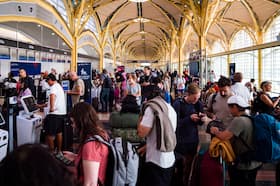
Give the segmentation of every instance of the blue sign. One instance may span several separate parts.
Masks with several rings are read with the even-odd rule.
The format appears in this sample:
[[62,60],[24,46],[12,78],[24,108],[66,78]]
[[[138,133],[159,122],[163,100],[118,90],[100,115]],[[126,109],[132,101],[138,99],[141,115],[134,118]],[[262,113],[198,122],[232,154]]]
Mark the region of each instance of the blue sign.
[[66,91],[70,90],[70,84],[69,80],[63,80],[62,82],[61,80],[61,85],[64,91]]
[[77,66],[77,74],[81,79],[86,80],[90,80],[91,78],[91,63],[78,63]]
[[85,85],[85,89],[84,100],[89,103],[91,103],[91,63],[78,63],[77,66],[77,75],[83,80]]
[[41,63],[35,63],[37,62],[32,63],[22,62],[12,62],[10,63],[11,71],[14,75],[14,76],[18,76],[19,74],[19,69],[25,69],[28,75],[39,75],[41,72]]

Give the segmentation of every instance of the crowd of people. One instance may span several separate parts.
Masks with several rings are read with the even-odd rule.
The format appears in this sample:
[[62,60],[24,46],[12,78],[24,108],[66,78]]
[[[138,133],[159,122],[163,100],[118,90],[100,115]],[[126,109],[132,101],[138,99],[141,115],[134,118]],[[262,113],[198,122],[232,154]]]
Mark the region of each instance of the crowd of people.
[[[109,123],[113,126],[126,125],[135,130],[133,135],[138,135],[141,145],[137,152],[145,159],[140,184],[147,186],[151,185],[166,186],[172,185],[181,186],[188,186],[193,162],[199,146],[199,131],[198,126],[207,125],[210,121],[217,120],[222,122],[225,130],[221,131],[218,127],[210,127],[211,136],[224,140],[229,140],[234,150],[235,156],[239,156],[240,143],[235,143],[233,139],[242,138],[251,146],[253,142],[253,123],[246,115],[265,113],[278,117],[278,113],[280,97],[274,98],[270,96],[272,85],[270,81],[263,81],[258,92],[253,79],[246,84],[242,83],[243,77],[241,72],[236,72],[231,79],[222,75],[217,82],[213,70],[211,73],[211,77],[205,88],[201,91],[198,80],[191,78],[186,70],[183,74],[163,72],[159,70],[153,70],[149,67],[144,67],[144,70],[126,74],[122,69],[116,69],[113,76],[104,69],[101,74],[97,74],[93,77],[92,100],[98,100],[93,104],[83,102],[84,86],[75,72],[69,73],[69,77],[74,81],[73,89],[67,93],[72,96],[73,107],[68,115],[75,130],[80,140],[80,146],[77,154],[68,151],[62,152],[61,145],[62,134],[61,129],[63,122],[61,116],[65,117],[66,108],[61,106],[61,99],[66,99],[61,94],[62,89],[54,75],[50,74],[45,78],[51,90],[48,102],[49,112],[51,117],[47,117],[45,125],[47,130],[47,143],[52,154],[55,150],[54,139],[56,138],[58,154],[74,162],[74,166],[66,171],[61,179],[68,179],[69,185],[101,185],[105,183],[109,150],[107,146],[97,141],[92,141],[85,143],[89,137],[96,135],[100,136],[107,142],[110,138],[110,131],[105,130],[99,122],[97,112],[112,112]],[[262,167],[262,163],[254,160],[245,163],[237,162],[227,165],[231,186],[248,185],[255,186],[257,171]],[[14,173],[6,171],[13,167],[18,168],[32,157],[34,150],[50,161],[56,161],[47,155],[47,151],[36,145],[26,145],[9,154],[0,166],[0,173],[14,175]],[[21,172],[17,174],[21,179],[15,179],[19,184],[14,183],[7,179],[0,179],[0,185],[47,185],[33,182],[46,174],[39,175],[34,174],[28,178]],[[64,170],[63,166],[57,162],[49,165],[34,162],[35,166],[29,173],[38,170],[46,170],[48,166],[56,166],[60,168],[56,171]],[[23,81],[24,73],[20,73],[22,78],[21,89],[24,92],[28,80]],[[54,179],[59,179],[57,175],[53,174],[53,178],[45,181],[50,182]],[[25,91],[32,95],[32,86],[27,86],[31,91]],[[279,163],[275,173],[279,174]],[[115,131],[114,136],[122,135]],[[276,175],[278,185],[279,180]],[[26,156],[20,155],[26,153]],[[17,170],[27,172],[23,170]]]

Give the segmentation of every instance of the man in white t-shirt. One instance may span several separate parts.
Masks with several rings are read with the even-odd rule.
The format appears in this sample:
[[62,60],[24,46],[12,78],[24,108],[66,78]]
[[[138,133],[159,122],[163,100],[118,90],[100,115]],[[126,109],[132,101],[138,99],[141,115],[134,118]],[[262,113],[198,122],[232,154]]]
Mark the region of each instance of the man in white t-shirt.
[[[154,120],[155,122],[155,116],[154,112],[149,105],[145,110],[142,117],[140,118],[138,126],[138,135],[141,137],[146,137],[146,146],[140,149],[138,153],[142,154],[146,151],[146,162],[144,168],[144,176],[143,181],[145,186],[156,186],[154,185],[163,186],[168,186],[170,185],[174,169],[175,157],[174,153],[174,149],[167,152],[164,152],[158,149],[157,144],[157,134],[155,125]],[[177,122],[177,116],[175,111],[171,105],[165,102],[163,97],[161,103],[167,106],[168,113],[168,117],[170,121],[171,127],[174,130],[168,132],[176,134],[175,133]],[[149,89],[150,89],[147,99],[150,100],[154,98],[158,98],[161,94],[161,90],[155,85],[150,85]],[[176,141],[176,135],[175,138]]]
[[46,143],[47,143],[49,147],[51,152],[54,152],[54,141],[56,137],[57,147],[57,152],[61,154],[62,146],[62,132],[64,123],[64,119],[66,114],[66,106],[64,90],[63,89],[59,83],[57,83],[55,75],[51,74],[49,74],[46,79],[46,80],[50,87],[50,93],[47,105],[49,110],[49,112],[45,119],[44,128],[46,132]]

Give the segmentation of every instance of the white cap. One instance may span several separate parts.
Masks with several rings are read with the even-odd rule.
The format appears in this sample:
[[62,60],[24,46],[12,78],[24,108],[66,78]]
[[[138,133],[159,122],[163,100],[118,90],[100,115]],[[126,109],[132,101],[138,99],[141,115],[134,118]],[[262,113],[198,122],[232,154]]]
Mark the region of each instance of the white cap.
[[230,97],[227,102],[229,104],[236,104],[241,107],[243,108],[247,108],[251,106],[240,96],[234,95]]

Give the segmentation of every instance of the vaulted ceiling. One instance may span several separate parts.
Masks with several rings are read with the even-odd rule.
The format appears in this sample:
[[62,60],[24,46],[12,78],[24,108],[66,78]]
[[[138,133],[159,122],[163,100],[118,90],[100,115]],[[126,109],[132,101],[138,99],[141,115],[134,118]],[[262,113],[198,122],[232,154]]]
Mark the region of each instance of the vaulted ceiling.
[[[98,55],[102,52],[107,54],[111,52],[111,56],[124,61],[135,60],[161,60],[165,58],[169,55],[178,56],[179,51],[184,54],[196,49],[208,47],[218,40],[222,41],[227,51],[232,38],[238,30],[245,29],[250,33],[256,42],[258,33],[264,32],[273,18],[279,15],[280,11],[280,0],[62,0],[58,1],[66,8],[66,16],[65,23],[69,28],[69,32],[75,36],[81,34],[87,30],[85,26],[88,20],[93,20],[97,30],[94,34],[99,41],[94,40],[90,46],[97,51],[94,55]],[[36,29],[30,29],[22,28],[23,33],[26,29],[28,35],[34,35],[34,39],[39,40],[36,36]],[[41,0],[41,1],[29,0],[25,2],[41,2],[45,3],[50,1]],[[87,51],[88,46],[83,45],[84,51]],[[2,24],[11,27],[13,24]],[[93,56],[93,51],[88,53]],[[111,47],[111,51],[106,50]],[[52,6],[56,9],[58,7]]]
[[[275,16],[279,14],[280,6],[279,0],[149,0],[142,2],[138,0],[133,1],[121,0],[100,0],[93,3],[94,13],[102,29],[109,28],[114,40],[120,43],[121,48],[125,50],[128,59],[139,59],[154,60],[162,58],[166,51],[170,51],[171,42],[174,42],[177,48],[182,47],[184,52],[183,53],[204,47],[213,43],[217,40],[221,40],[227,47],[229,45],[232,37],[237,31],[244,28],[252,33],[262,32],[273,18]],[[199,38],[205,38],[205,45],[202,47]]]

